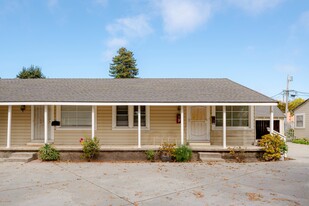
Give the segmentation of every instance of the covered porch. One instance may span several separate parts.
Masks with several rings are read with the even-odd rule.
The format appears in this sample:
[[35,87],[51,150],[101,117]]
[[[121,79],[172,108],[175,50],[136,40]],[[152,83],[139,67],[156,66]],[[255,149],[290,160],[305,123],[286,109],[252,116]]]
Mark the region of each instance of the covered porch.
[[[53,143],[58,150],[69,151],[80,151],[82,147],[78,144],[81,137],[88,136],[92,138],[96,137],[100,138],[102,151],[140,151],[152,149],[157,149],[164,142],[174,143],[178,145],[189,144],[193,150],[200,151],[228,151],[228,146],[242,146],[249,150],[259,150],[260,148],[247,144],[228,144],[229,140],[235,138],[236,130],[230,127],[227,108],[241,106],[248,107],[248,128],[238,128],[239,135],[243,135],[243,141],[247,138],[243,131],[250,130],[254,131],[254,106],[268,106],[270,110],[270,131],[272,134],[273,126],[273,103],[262,104],[246,103],[239,104],[233,103],[228,103],[170,104],[165,103],[155,104],[138,104],[134,103],[114,104],[98,104],[56,103],[50,104],[30,103],[24,102],[1,106],[7,108],[7,116],[6,121],[2,121],[2,127],[6,123],[5,143],[0,146],[0,151],[37,151],[39,147],[46,143]],[[86,107],[91,108],[88,128],[58,128],[58,126],[52,126],[52,122],[56,120],[60,122],[64,119],[59,119],[59,106],[73,106]],[[117,106],[123,106],[128,107],[128,114],[132,113],[133,115],[128,115],[128,127],[124,128],[117,128],[117,123],[112,119],[117,119]],[[20,128],[15,125],[16,117],[27,123],[26,117],[22,118],[15,114],[23,115],[27,113],[30,118],[30,122]],[[17,136],[27,136],[24,143],[12,143],[12,135],[16,134],[15,129],[21,133]],[[40,138],[34,138],[36,128],[37,124],[41,124]],[[122,136],[121,140],[115,144],[110,140],[114,136]],[[41,108],[39,120],[35,121],[37,115],[35,111],[36,106]],[[65,135],[72,136],[72,144],[66,139]],[[128,145],[125,140],[127,135],[131,140]],[[197,125],[200,125],[198,130],[193,130]],[[216,107],[220,107],[220,111],[216,111]],[[29,132],[22,131],[25,127]],[[191,143],[203,143],[201,144],[190,144]],[[215,126],[218,122],[219,126]],[[123,138],[124,142],[120,142]],[[112,137],[105,135],[108,134]]]

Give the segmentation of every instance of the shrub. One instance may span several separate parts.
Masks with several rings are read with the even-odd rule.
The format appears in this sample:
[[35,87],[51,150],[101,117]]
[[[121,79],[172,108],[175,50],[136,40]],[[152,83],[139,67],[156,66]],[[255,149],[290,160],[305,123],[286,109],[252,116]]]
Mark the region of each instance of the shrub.
[[289,129],[286,134],[288,140],[289,139],[293,139],[294,137],[294,129]]
[[299,139],[293,139],[292,142],[298,144],[302,144],[309,145],[309,139],[307,138],[303,138]]
[[237,147],[230,148],[230,147],[228,148],[230,152],[230,154],[236,161],[237,162],[239,163],[244,162],[245,158],[245,149],[240,147],[241,146],[235,146]]
[[147,157],[147,160],[152,161],[154,161],[155,157],[155,151],[153,150],[147,150],[145,153]]
[[175,156],[175,151],[176,147],[175,149],[176,144],[166,143],[166,142],[162,144],[159,149],[159,154],[162,161],[172,161]]
[[264,135],[259,143],[260,146],[263,147],[264,152],[263,157],[264,160],[269,161],[275,160],[279,160],[285,149],[287,149],[286,143],[284,141],[279,135],[274,135],[266,134],[268,135]]
[[38,154],[39,152],[39,158],[43,161],[54,161],[59,160],[60,156],[59,150],[58,152],[53,146],[49,144],[46,144],[40,148]]
[[93,139],[88,137],[84,138],[86,139],[81,138],[80,141],[80,142],[83,147],[83,155],[81,157],[89,161],[90,161],[98,157],[100,151],[100,147],[99,138],[98,140],[95,136]]
[[191,148],[187,147],[189,146],[183,145],[175,149],[175,153],[174,153],[176,161],[179,162],[185,162],[190,161],[192,156],[192,152]]

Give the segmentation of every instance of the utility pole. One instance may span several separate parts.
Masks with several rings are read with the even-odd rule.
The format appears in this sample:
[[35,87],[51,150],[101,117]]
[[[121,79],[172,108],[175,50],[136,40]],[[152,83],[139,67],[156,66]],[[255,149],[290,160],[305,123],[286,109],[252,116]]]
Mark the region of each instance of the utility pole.
[[285,128],[284,128],[285,130],[285,135],[287,135],[288,130],[287,126],[288,128],[288,124],[287,117],[288,111],[289,95],[289,84],[292,80],[293,82],[293,76],[289,76],[288,74],[287,79],[287,85],[285,93],[286,97],[286,98],[285,104],[286,103],[285,107],[286,105],[285,110],[285,122],[284,120],[285,126],[284,124]]

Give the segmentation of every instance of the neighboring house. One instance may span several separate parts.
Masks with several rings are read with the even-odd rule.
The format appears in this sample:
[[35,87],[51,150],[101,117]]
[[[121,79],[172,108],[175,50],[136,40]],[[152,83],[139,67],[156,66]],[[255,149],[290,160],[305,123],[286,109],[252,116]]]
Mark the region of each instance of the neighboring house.
[[299,138],[308,138],[309,136],[309,99],[308,99],[294,109],[294,137]]
[[[256,106],[255,108],[255,112],[256,132],[256,139],[262,139],[260,138],[266,134],[269,134],[268,130],[266,129],[270,127],[270,108],[268,107]],[[284,135],[284,114],[277,106],[273,107],[274,115],[274,130],[278,132],[283,135]]]
[[0,79],[0,146],[9,148],[47,142],[57,145],[78,145],[80,138],[86,136],[99,138],[102,145],[135,145],[139,148],[143,145],[158,145],[165,141],[174,142],[178,144],[184,144],[188,142],[208,142],[212,145],[220,145],[224,147],[231,145],[252,145],[256,138],[254,111],[254,106],[265,106],[272,107],[278,105],[275,100],[234,82],[228,79]]

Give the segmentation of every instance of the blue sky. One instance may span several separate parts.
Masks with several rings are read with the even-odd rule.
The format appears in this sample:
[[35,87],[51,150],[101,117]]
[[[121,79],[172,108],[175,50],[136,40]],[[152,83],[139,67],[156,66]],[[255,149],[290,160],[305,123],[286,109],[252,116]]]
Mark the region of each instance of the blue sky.
[[140,77],[145,78],[179,77],[228,78],[267,95],[272,96],[280,92],[285,88],[287,74],[294,75],[294,80],[291,84],[291,89],[309,93],[309,0],[146,0],[0,0],[0,78],[14,78],[23,66],[37,65],[41,67],[44,74],[49,78],[109,78],[109,65],[118,48],[123,46],[134,52],[140,72]]

